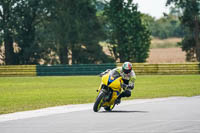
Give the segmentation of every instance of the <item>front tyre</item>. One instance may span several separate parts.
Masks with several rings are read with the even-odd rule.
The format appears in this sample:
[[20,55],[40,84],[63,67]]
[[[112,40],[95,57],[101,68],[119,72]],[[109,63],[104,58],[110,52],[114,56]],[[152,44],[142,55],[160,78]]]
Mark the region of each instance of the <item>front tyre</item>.
[[98,112],[103,104],[104,100],[104,98],[105,94],[102,92],[101,91],[97,98],[95,104],[94,102],[93,110],[94,112]]
[[107,111],[112,111],[112,110],[115,106],[115,104],[113,104],[113,105],[105,107],[103,108]]

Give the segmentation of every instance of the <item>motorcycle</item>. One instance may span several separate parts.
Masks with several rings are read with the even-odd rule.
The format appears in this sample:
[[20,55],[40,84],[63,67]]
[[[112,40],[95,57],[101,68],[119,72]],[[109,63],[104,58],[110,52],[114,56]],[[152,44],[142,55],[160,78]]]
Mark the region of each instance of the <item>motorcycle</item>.
[[96,100],[94,104],[93,109],[94,112],[98,112],[102,106],[107,111],[112,111],[112,110],[115,106],[117,97],[121,94],[123,89],[122,90],[123,81],[121,76],[116,77],[112,71],[111,71],[106,74],[102,76],[102,80],[99,89],[97,90],[98,94]]

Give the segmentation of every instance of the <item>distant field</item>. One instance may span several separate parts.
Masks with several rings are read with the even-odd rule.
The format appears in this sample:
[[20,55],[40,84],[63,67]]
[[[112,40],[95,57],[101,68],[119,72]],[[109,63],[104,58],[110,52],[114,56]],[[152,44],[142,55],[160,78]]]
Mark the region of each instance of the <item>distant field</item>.
[[[65,76],[61,77],[0,77],[0,114],[2,114],[20,111],[37,109],[46,107],[71,104],[89,103],[94,102],[96,95],[96,90],[99,86],[100,82],[100,78],[96,76],[70,76],[66,77]],[[128,99],[149,98],[164,97],[175,96],[191,96],[200,95],[200,75],[164,76],[150,76],[138,76],[136,82],[136,87],[132,96],[132,97]]]
[[153,38],[151,41],[151,48],[150,46],[151,49],[156,48],[173,48],[180,47],[176,44],[179,42],[181,42],[182,39],[180,38],[173,38],[163,39]]
[[186,61],[186,53],[176,44],[179,42],[181,42],[181,38],[172,38],[160,40],[160,39],[153,38],[151,42],[151,47],[149,55],[149,58],[147,60],[148,63],[180,63],[185,63]]
[[150,49],[149,58],[147,60],[148,63],[154,63],[152,64],[163,63],[185,63],[186,61],[186,53],[181,50],[183,49],[179,48],[153,48],[155,49]]

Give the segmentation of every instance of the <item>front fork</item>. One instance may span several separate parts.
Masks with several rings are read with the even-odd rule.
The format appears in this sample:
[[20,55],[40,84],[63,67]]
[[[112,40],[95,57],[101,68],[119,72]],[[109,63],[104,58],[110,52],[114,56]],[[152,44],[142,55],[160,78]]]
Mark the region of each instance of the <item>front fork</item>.
[[101,91],[105,94],[104,101],[104,102],[108,102],[111,98],[109,97],[112,97],[112,92],[107,89],[104,89],[103,85],[101,82],[99,89],[95,91],[99,92],[98,93],[97,97],[98,97]]

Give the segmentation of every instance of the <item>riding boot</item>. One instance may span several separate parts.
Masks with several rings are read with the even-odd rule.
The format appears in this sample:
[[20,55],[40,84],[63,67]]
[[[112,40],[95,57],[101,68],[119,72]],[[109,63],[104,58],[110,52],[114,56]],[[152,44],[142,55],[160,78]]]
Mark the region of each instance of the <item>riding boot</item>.
[[117,98],[115,102],[115,104],[120,104],[121,102],[121,98],[124,97],[125,97],[124,92],[122,92]]

